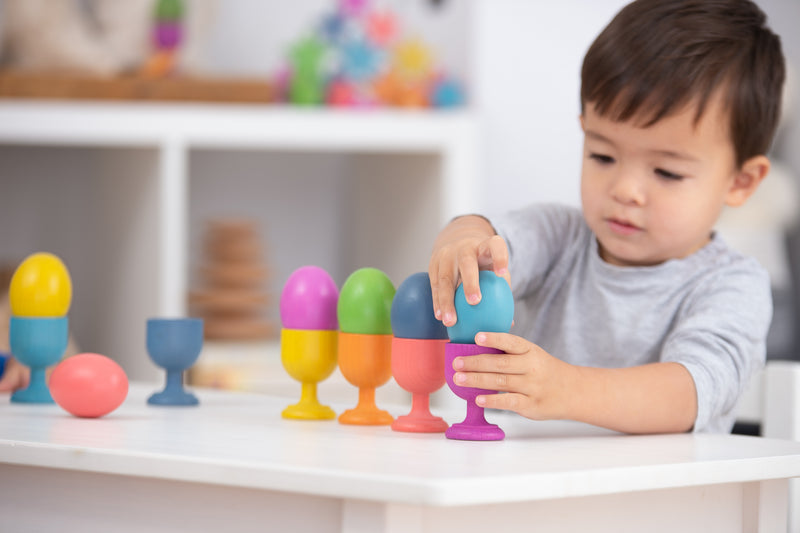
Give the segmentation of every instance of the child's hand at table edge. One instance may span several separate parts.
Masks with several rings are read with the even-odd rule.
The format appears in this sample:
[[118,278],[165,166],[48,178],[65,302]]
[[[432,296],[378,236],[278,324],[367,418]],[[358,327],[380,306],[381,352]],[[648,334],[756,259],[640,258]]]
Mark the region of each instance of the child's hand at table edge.
[[0,380],[0,393],[9,392],[13,392],[27,387],[29,383],[30,373],[29,369],[20,363],[14,357],[9,357],[6,362],[5,369]]

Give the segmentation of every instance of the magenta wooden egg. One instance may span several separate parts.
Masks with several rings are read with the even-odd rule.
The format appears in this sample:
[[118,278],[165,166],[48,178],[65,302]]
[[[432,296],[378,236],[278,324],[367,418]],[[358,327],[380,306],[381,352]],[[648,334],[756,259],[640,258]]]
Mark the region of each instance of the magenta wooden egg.
[[87,418],[101,417],[113,411],[122,404],[128,394],[128,379],[123,369],[112,359],[96,353],[83,353],[62,360],[53,370],[49,382],[49,388],[52,396],[56,403],[72,415]]

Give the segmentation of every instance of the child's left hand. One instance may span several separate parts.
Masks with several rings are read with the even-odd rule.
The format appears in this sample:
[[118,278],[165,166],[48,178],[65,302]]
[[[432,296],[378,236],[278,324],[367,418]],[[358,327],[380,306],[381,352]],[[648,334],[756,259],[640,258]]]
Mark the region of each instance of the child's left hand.
[[0,380],[0,393],[11,392],[25,388],[29,385],[30,375],[30,370],[25,366],[14,358],[10,357],[6,362],[5,369]]
[[454,381],[457,385],[507,392],[503,394],[480,395],[476,399],[476,404],[482,407],[514,411],[523,416],[536,420],[569,418],[570,402],[575,396],[575,384],[578,379],[577,368],[554,357],[538,346],[520,337],[505,333],[480,332],[476,336],[476,345],[503,350],[506,354],[483,354],[457,358],[453,361]]

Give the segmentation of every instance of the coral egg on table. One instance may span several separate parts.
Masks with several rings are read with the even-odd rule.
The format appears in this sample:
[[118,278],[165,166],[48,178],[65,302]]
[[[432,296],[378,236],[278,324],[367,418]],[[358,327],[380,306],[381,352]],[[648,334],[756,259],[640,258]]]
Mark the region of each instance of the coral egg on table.
[[50,377],[49,388],[55,402],[70,414],[80,417],[89,418],[101,417],[113,411],[122,404],[128,394],[128,379],[123,369],[113,360],[103,355],[92,353],[84,353],[64,359],[54,369]]

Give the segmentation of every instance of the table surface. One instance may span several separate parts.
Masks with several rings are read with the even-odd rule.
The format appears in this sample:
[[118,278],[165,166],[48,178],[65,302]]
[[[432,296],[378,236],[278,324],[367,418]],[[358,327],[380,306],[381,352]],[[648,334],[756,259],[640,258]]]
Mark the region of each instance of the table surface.
[[[291,400],[265,395],[199,390],[200,407],[148,407],[145,398],[159,386],[134,383],[124,404],[114,412],[101,419],[77,419],[54,405],[10,404],[7,394],[0,397],[0,463],[16,464],[274,490],[342,498],[441,506],[527,501],[800,476],[800,443],[743,436],[690,434],[630,436],[572,422],[534,422],[509,413],[491,412],[486,417],[506,430],[506,440],[497,442],[450,441],[441,434],[396,433],[388,427],[345,426],[333,421],[291,421],[280,418],[280,412]],[[454,411],[444,414],[449,423],[460,421],[464,412]],[[408,406],[383,406],[395,415],[406,414]],[[338,412],[353,405],[333,405]]]

